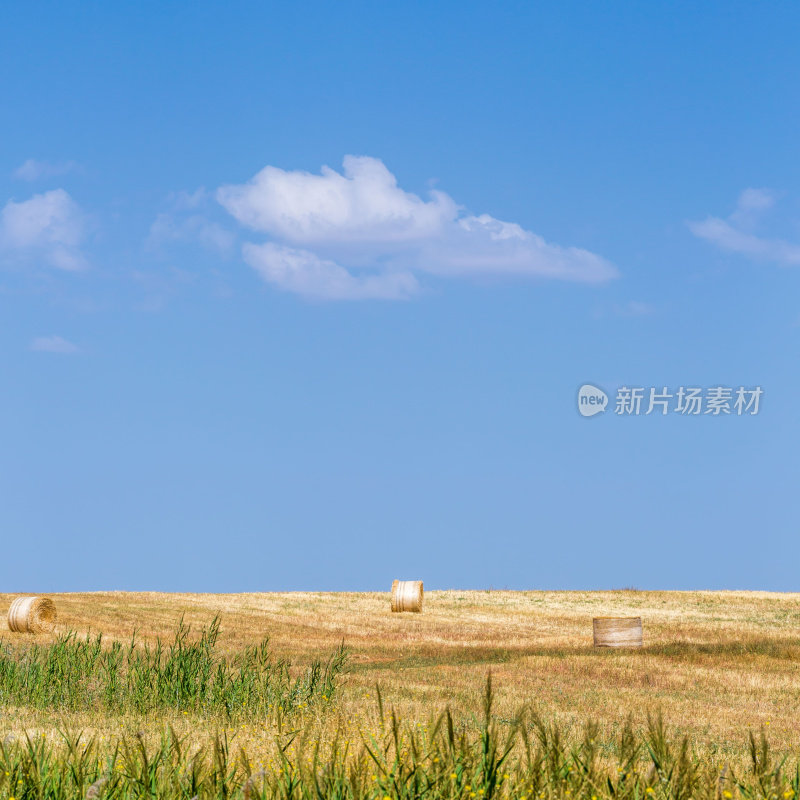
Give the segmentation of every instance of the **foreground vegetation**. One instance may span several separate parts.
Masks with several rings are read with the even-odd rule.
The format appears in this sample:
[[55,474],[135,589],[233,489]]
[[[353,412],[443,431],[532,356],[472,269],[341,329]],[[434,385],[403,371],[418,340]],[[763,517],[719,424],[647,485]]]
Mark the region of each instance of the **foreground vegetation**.
[[[423,614],[391,614],[388,593],[205,595],[104,593],[54,596],[59,616],[56,634],[10,634],[0,614],[0,799],[83,797],[212,797],[351,798],[361,800],[420,798],[531,800],[690,798],[793,800],[798,789],[800,746],[800,595],[755,593],[622,592],[426,592]],[[646,646],[639,650],[600,651],[591,647],[591,617],[604,614],[642,616]],[[485,693],[487,672],[496,688],[487,717]],[[0,613],[13,599],[0,594]]]
[[138,647],[134,636],[126,647],[116,640],[104,648],[102,635],[80,637],[73,632],[62,633],[54,642],[32,642],[14,646],[8,642],[0,643],[0,704],[29,706],[61,712],[92,708],[109,713],[132,712],[143,714],[167,709],[206,716],[221,715],[228,719],[262,717],[276,709],[287,713],[333,697],[338,677],[346,663],[345,647],[340,646],[326,662],[316,659],[293,680],[288,661],[274,658],[267,639],[224,658],[217,649],[220,627],[219,616],[208,626],[200,629],[198,636],[190,638],[190,629],[181,618],[171,643],[165,646],[158,638],[153,646],[146,642]]
[[772,761],[765,735],[749,737],[750,766],[740,769],[698,756],[687,738],[671,738],[660,718],[650,718],[645,729],[637,732],[627,724],[616,741],[602,743],[596,725],[587,723],[578,742],[569,746],[560,727],[524,710],[508,721],[498,721],[492,712],[491,681],[487,684],[482,719],[476,730],[459,729],[448,710],[428,726],[403,725],[393,713],[386,714],[378,692],[378,731],[354,745],[336,738],[326,746],[303,738],[301,730],[277,731],[273,757],[265,767],[254,764],[253,754],[234,747],[225,735],[217,735],[209,746],[199,747],[170,731],[150,745],[143,735],[120,739],[103,750],[94,739],[64,734],[60,745],[45,738],[6,739],[0,746],[0,792],[16,800],[84,798],[284,798],[288,800],[440,800],[540,799],[553,800],[638,800],[649,797],[676,800],[718,800],[732,798],[790,800],[800,791],[800,765]]

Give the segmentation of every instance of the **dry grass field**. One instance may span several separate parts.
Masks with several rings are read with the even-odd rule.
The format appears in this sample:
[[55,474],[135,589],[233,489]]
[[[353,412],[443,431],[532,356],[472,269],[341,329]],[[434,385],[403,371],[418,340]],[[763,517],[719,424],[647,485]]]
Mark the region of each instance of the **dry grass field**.
[[[269,635],[274,654],[287,657],[298,667],[333,651],[343,640],[349,650],[349,665],[334,707],[312,721],[322,732],[333,723],[358,729],[373,712],[376,685],[380,686],[387,706],[394,706],[405,721],[422,723],[448,704],[461,721],[477,717],[487,673],[491,671],[496,691],[495,714],[507,719],[524,703],[577,732],[587,719],[596,719],[605,735],[614,736],[629,715],[642,724],[648,711],[660,711],[672,731],[689,734],[699,749],[735,754],[743,751],[748,730],[765,726],[775,750],[791,749],[800,739],[800,595],[744,592],[645,592],[624,590],[609,592],[426,591],[423,614],[391,614],[387,593],[164,594],[111,592],[51,595],[58,607],[58,631],[102,632],[105,641],[129,641],[135,629],[139,640],[169,639],[181,614],[195,629],[221,615],[221,647],[232,651]],[[109,718],[91,709],[70,715],[23,708],[4,708],[1,725],[4,731],[49,731],[56,725],[92,730],[105,737],[127,726],[163,726],[165,717],[133,720]],[[643,618],[645,646],[642,650],[595,650],[592,646],[592,616],[635,615]],[[270,723],[241,725],[235,733],[255,746],[274,733]],[[0,636],[7,641],[46,640],[53,635],[11,635],[2,619]],[[185,728],[198,722],[167,715],[166,721]],[[0,594],[0,608],[5,613],[13,596]]]

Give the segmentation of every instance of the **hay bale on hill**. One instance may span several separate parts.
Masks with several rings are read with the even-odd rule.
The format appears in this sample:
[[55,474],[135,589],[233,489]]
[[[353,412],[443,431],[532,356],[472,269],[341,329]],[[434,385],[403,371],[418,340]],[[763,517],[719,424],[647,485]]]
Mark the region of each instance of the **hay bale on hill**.
[[642,647],[643,641],[641,617],[598,617],[593,619],[593,634],[595,647]]
[[423,581],[402,581],[394,580],[392,585],[391,606],[391,612],[421,612],[423,599]]
[[45,597],[34,596],[16,598],[11,605],[8,616],[8,627],[13,632],[25,632],[34,633],[49,632],[53,630],[56,619],[56,607],[52,600]]

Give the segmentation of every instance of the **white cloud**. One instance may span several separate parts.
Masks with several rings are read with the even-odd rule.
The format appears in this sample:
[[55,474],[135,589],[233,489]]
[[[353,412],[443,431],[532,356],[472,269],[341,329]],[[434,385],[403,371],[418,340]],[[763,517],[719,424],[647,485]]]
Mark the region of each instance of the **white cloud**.
[[410,272],[385,272],[363,275],[354,275],[333,261],[325,260],[306,250],[299,250],[271,243],[257,245],[246,243],[243,250],[245,261],[251,266],[268,282],[283,289],[314,299],[347,300],[370,299],[405,299],[416,293],[419,288],[416,278]]
[[740,254],[756,260],[773,262],[783,265],[793,265],[800,264],[800,245],[780,239],[759,236],[752,232],[762,213],[774,205],[774,195],[766,189],[746,189],[741,193],[735,211],[725,219],[717,217],[710,217],[700,222],[689,222],[688,226],[694,235],[707,241],[726,251]]
[[72,161],[53,163],[44,162],[33,159],[28,159],[19,167],[13,172],[13,177],[27,181],[35,181],[40,179],[64,175],[70,172],[77,170],[79,166],[76,162]]
[[50,266],[67,271],[76,271],[86,268],[87,263],[80,249],[84,234],[84,217],[79,207],[64,189],[57,189],[41,194],[35,195],[27,201],[17,202],[9,200],[0,213],[0,251],[22,258],[39,258]]
[[271,238],[267,245],[244,245],[245,258],[265,279],[285,289],[321,299],[406,298],[420,289],[414,273],[427,273],[450,277],[482,275],[551,278],[598,283],[618,276],[612,263],[584,249],[554,245],[516,224],[498,220],[486,214],[469,215],[442,191],[430,191],[428,201],[399,188],[395,177],[378,158],[346,156],[341,174],[324,166],[319,175],[267,166],[246,184],[220,187],[216,196],[221,205],[242,224]]
[[416,258],[418,269],[442,275],[507,275],[540,277],[594,283],[606,281],[618,275],[616,268],[600,256],[580,248],[564,247],[546,242],[543,238],[514,223],[503,222],[483,213],[479,216],[463,216],[442,231],[440,236],[425,243]]
[[737,207],[730,216],[731,220],[736,223],[738,227],[745,228],[752,227],[758,221],[762,214],[773,206],[775,202],[775,197],[773,193],[766,189],[748,188],[741,192],[737,203]]
[[412,242],[438,234],[445,224],[455,218],[458,206],[443,192],[433,191],[428,202],[399,188],[394,177],[377,158],[345,156],[343,175],[323,166],[320,176],[299,171],[289,172],[270,166],[263,169],[248,184],[222,187],[217,194],[218,201],[238,220],[253,229],[296,244],[345,242],[366,243]]
[[61,354],[73,354],[79,352],[79,348],[76,345],[61,337],[56,335],[49,336],[37,337],[32,340],[29,346],[31,350],[39,352],[45,352]]

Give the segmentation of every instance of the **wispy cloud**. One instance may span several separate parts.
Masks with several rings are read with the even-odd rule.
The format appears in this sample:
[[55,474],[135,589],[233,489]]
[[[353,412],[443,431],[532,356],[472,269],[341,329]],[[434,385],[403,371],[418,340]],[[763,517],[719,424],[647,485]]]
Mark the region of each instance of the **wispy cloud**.
[[84,236],[84,214],[66,191],[60,188],[41,194],[35,195],[28,200],[20,202],[8,201],[0,213],[0,253],[23,260],[35,259],[55,268],[68,271],[84,270],[88,265],[80,249]]
[[269,243],[258,245],[246,243],[243,249],[245,261],[257,271],[266,281],[286,290],[315,299],[344,300],[373,299],[405,299],[416,293],[419,288],[416,278],[409,272],[390,271],[367,274],[353,274],[334,262],[322,259],[312,252]]
[[630,317],[638,317],[651,315],[655,312],[655,308],[652,304],[640,301],[631,300],[624,304],[614,306],[614,313],[619,316]]
[[131,278],[143,293],[143,298],[134,305],[138,311],[155,312],[162,311],[178,291],[195,283],[196,275],[191,272],[173,266],[165,270],[134,270],[131,274]]
[[782,265],[800,265],[800,244],[790,242],[782,239],[760,236],[753,232],[763,213],[773,207],[775,199],[772,193],[764,189],[746,189],[741,193],[736,208],[727,218],[709,217],[705,221],[687,223],[693,234],[728,252],[737,253],[755,260],[776,263]]
[[79,348],[71,342],[57,335],[37,337],[30,342],[29,349],[38,352],[44,352],[60,354],[74,354],[79,352]]
[[426,200],[399,187],[395,177],[378,158],[346,156],[341,173],[324,166],[319,175],[267,166],[246,184],[221,187],[215,195],[223,207],[244,226],[270,237],[266,244],[247,243],[242,250],[246,261],[267,281],[283,289],[318,299],[403,299],[419,291],[418,274],[425,273],[451,277],[478,276],[511,276],[521,278],[549,278],[591,283],[604,282],[619,275],[615,267],[605,259],[584,249],[555,245],[516,224],[481,215],[468,214],[446,193],[433,189]]
[[46,178],[61,176],[80,169],[80,165],[73,161],[69,161],[53,163],[32,159],[28,159],[19,167],[13,173],[13,177],[22,180],[31,182]]
[[177,242],[196,241],[203,246],[224,255],[230,254],[235,243],[235,236],[217,223],[209,220],[201,215],[192,215],[182,218],[176,218],[173,214],[161,213],[152,224],[148,241],[149,246],[159,246],[169,242]]
[[209,218],[208,207],[211,197],[203,187],[192,193],[182,192],[172,195],[169,199],[169,209],[159,214],[151,226],[146,246],[153,248],[159,248],[173,242],[197,242],[202,246],[223,256],[230,256],[234,250],[236,234]]
[[774,206],[776,198],[772,191],[762,188],[748,188],[742,191],[738,199],[736,208],[728,218],[742,229],[750,229],[757,223],[765,212]]

